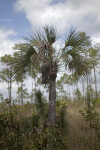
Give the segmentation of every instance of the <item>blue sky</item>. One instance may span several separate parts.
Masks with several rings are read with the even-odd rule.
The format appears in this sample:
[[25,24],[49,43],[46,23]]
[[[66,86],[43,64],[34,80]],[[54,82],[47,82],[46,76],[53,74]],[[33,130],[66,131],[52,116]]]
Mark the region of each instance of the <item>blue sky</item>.
[[[16,38],[18,38],[22,37],[25,33],[26,32],[29,30],[30,26],[30,24],[28,20],[26,18],[25,20],[25,15],[22,11],[22,13],[17,13],[14,8],[14,3],[15,5],[16,0],[0,0],[0,27],[2,27],[2,26],[8,29],[11,29],[15,31],[16,33]],[[15,38],[14,36],[13,38]]]
[[[100,0],[71,0],[20,0],[0,0],[0,57],[7,53],[8,54],[12,54],[13,50],[12,48],[16,42],[17,43],[18,43],[23,41],[23,37],[28,35],[31,32],[39,29],[43,27],[44,25],[49,24],[56,26],[59,32],[63,35],[69,26],[72,25],[76,27],[80,30],[87,33],[91,38],[94,44],[99,42],[100,44],[100,12],[99,14],[100,8]],[[59,41],[57,46],[59,46]]]

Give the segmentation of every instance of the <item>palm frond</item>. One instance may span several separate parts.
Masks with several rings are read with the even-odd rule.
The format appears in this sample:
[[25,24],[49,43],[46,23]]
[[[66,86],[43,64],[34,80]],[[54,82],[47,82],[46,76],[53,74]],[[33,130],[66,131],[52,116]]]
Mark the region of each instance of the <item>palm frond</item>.
[[74,28],[70,28],[69,33],[66,35],[65,44],[64,48],[62,49],[64,53],[65,52],[67,51],[65,50],[69,51],[70,49],[79,50],[83,47],[82,46],[86,45],[85,44],[85,41],[84,36],[81,35],[80,32],[79,32]]
[[88,67],[87,62],[84,58],[84,57],[79,54],[74,52],[75,53],[70,53],[70,58],[69,55],[67,58],[66,56],[65,63],[66,67],[68,67],[70,71],[75,71],[73,72],[79,76],[86,75],[87,74],[89,70],[89,65]]
[[34,48],[30,45],[27,45],[27,49],[25,50],[24,48],[23,52],[22,50],[20,54],[19,52],[19,57],[16,62],[14,66],[14,72],[13,73],[16,78],[18,78],[18,75],[20,79],[20,76],[26,72],[27,68],[30,64],[31,62],[31,58],[33,54],[34,56],[35,57],[37,53],[36,52]]
[[38,47],[39,46],[41,41],[43,41],[42,36],[43,35],[39,32],[34,33],[34,32],[30,34],[29,33],[28,37],[24,37],[25,40],[29,43],[30,43],[31,47],[32,46]]
[[37,46],[37,43],[39,47],[40,42],[44,42],[42,41],[47,42],[52,45],[57,39],[58,38],[58,34],[56,28],[55,28],[52,26],[45,26],[44,28],[44,32],[42,31],[36,32],[29,34],[29,36],[24,38],[27,42],[31,43],[32,46]]
[[65,41],[65,45],[63,49],[62,50],[62,57],[65,63],[65,66],[69,68],[71,71],[75,71],[73,72],[80,76],[82,75],[86,75],[87,72],[88,74],[88,66],[86,65],[86,61],[83,56],[82,53],[83,48],[86,44],[86,38],[87,38],[83,33],[79,32],[75,29],[74,28],[70,28],[70,30],[66,37]]
[[45,26],[44,29],[47,41],[48,42],[52,45],[54,42],[55,44],[56,39],[57,41],[58,35],[56,28],[55,28],[52,26]]

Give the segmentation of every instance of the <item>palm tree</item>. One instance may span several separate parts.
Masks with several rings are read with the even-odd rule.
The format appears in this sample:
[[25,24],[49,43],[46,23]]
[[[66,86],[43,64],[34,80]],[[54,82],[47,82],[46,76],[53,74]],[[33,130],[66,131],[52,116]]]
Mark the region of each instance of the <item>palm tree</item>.
[[43,32],[35,33],[34,33],[28,36],[30,37],[25,39],[28,41],[24,44],[19,44],[22,45],[19,50],[23,52],[19,53],[19,58],[17,62],[16,62],[14,74],[15,74],[15,77],[20,71],[26,72],[30,69],[28,68],[33,65],[33,68],[36,69],[38,65],[39,67],[39,68],[42,73],[42,83],[45,84],[49,84],[49,122],[50,126],[51,126],[55,125],[56,115],[55,116],[56,110],[56,105],[55,107],[56,99],[56,79],[59,68],[60,67],[64,64],[67,70],[69,67],[70,71],[74,71],[75,74],[79,76],[84,75],[87,69],[87,68],[85,64],[85,61],[82,54],[83,53],[82,48],[84,45],[86,41],[86,36],[81,36],[80,32],[76,31],[76,29],[71,28],[67,34],[66,35],[64,46],[63,48],[59,49],[60,50],[55,49],[54,44],[57,40],[59,36],[58,35],[57,31],[54,27],[50,26],[45,26]]

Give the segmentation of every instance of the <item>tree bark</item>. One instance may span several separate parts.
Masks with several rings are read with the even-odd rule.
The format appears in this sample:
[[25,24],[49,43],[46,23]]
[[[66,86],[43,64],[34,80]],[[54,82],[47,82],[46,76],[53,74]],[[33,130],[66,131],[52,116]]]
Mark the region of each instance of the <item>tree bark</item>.
[[23,78],[21,81],[21,104],[23,107]]
[[[18,91],[18,105],[20,105],[20,96]],[[18,90],[19,88],[19,81],[18,83]]]
[[10,103],[9,103],[11,107],[11,102],[12,102],[11,96],[12,84],[12,80],[10,78],[10,85],[9,89],[10,87],[9,92],[9,101]]
[[98,96],[97,91],[97,81],[96,76],[95,65],[94,67],[94,76],[95,88],[95,98],[99,97]]
[[54,126],[55,124],[55,120],[56,116],[55,111],[56,113],[56,79],[52,80],[50,80],[49,91],[49,124],[50,126]]
[[31,101],[31,105],[33,102],[33,78],[32,80],[32,90]]
[[86,77],[87,79],[87,89],[86,100],[85,104],[87,104],[88,98],[88,92],[89,80],[88,73]]
[[9,105],[11,108],[12,100],[12,69],[10,65],[10,70],[9,83]]
[[86,104],[85,97],[85,82],[83,78],[82,81],[82,86],[83,94],[83,98],[84,104]]

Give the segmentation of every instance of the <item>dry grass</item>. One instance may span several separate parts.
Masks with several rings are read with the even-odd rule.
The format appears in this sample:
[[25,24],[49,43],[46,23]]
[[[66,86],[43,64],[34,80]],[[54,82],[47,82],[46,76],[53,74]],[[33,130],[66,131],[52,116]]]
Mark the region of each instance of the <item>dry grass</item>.
[[[67,139],[68,143],[68,150],[100,150],[100,143],[99,143],[94,130],[89,128],[89,125],[87,124],[86,123],[83,119],[80,113],[79,114],[79,110],[81,110],[84,108],[76,107],[71,107],[67,109],[67,112],[68,116],[67,114],[68,119],[67,117],[69,124],[69,130]],[[100,108],[97,108],[97,112],[99,113],[100,116]]]

